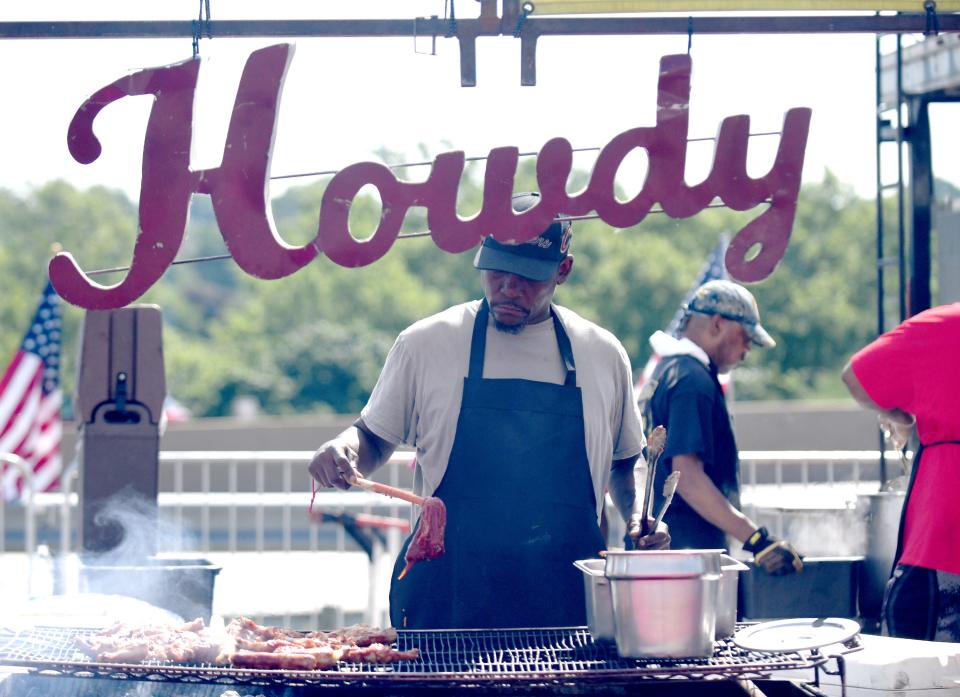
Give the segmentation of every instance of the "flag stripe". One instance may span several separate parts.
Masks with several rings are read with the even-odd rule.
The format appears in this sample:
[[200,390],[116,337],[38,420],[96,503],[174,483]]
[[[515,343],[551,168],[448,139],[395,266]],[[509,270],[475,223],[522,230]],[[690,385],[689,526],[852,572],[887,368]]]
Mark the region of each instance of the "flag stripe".
[[25,396],[29,393],[41,370],[42,362],[37,355],[18,352],[4,377],[7,387],[0,396],[0,424],[4,424],[1,433],[7,429],[21,407]]
[[62,426],[58,418],[55,422],[52,422],[38,429],[37,433],[35,450],[39,457],[43,457],[47,453],[59,448],[62,437]]
[[58,483],[61,469],[61,461],[58,444],[56,451],[49,454],[39,460],[37,466],[34,471],[34,487],[35,491],[45,491]]
[[37,417],[38,421],[41,425],[41,428],[45,428],[49,424],[53,422],[60,423],[60,412],[62,405],[61,392],[57,390],[45,397],[41,402]]
[[35,418],[39,407],[40,397],[39,390],[33,389],[25,394],[22,402],[13,418],[8,423],[0,440],[0,452],[12,452],[21,456],[25,455],[22,450],[35,425]]
[[[61,313],[60,300],[48,281],[21,345],[0,380],[0,453],[13,454],[22,459],[32,474],[28,479],[31,491],[45,491],[58,482],[61,466],[60,450],[62,435],[61,417],[62,395],[59,385],[59,364],[61,340]],[[17,467],[5,464],[0,477],[0,492],[7,500],[14,499],[25,491],[27,482]]]
[[[4,412],[5,410],[3,406],[6,402],[8,397],[8,386],[10,382],[16,375],[20,365],[25,357],[29,356],[33,359],[39,360],[39,356],[28,354],[18,351],[11,362],[0,381],[0,417],[5,419]],[[32,374],[32,369],[27,371]]]

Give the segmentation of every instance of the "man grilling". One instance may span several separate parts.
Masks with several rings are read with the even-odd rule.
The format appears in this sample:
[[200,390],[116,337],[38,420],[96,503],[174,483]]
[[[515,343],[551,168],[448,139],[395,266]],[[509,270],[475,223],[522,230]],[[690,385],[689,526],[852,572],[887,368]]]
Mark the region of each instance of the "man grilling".
[[[626,523],[631,542],[641,548],[667,547],[670,537],[663,531],[640,538],[640,517],[632,515],[635,496],[633,467],[644,446],[641,418],[633,396],[630,360],[614,335],[552,301],[557,286],[567,281],[573,266],[571,222],[557,219],[540,236],[524,244],[501,244],[488,235],[478,250],[473,265],[480,270],[484,299],[454,306],[404,329],[392,347],[370,399],[355,424],[316,451],[308,469],[320,486],[347,489],[354,475],[368,475],[388,460],[400,442],[416,447],[415,493],[441,498],[447,507],[446,554],[416,565],[399,581],[404,554],[396,562],[390,592],[391,623],[398,628],[489,628],[575,626],[586,624],[583,579],[571,562],[596,556],[605,546],[598,522],[606,488]],[[539,194],[516,194],[512,205],[518,213],[538,205]]]

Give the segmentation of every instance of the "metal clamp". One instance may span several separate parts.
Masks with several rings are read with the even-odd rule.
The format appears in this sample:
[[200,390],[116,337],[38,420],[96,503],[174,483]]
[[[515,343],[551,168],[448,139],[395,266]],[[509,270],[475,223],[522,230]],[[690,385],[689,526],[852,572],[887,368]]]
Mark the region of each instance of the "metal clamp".
[[[414,17],[413,32],[414,53],[420,55],[436,55],[436,34],[431,32],[431,49],[429,53],[418,50],[418,39],[420,35],[419,30],[419,21],[426,19],[422,17]],[[432,15],[430,19],[435,22],[438,18],[436,15]]]
[[212,33],[210,25],[210,0],[200,0],[200,8],[198,18],[191,23],[192,31],[192,43],[193,59],[199,59],[199,42],[205,33],[206,38],[212,38]]
[[939,24],[939,20],[936,9],[936,4],[935,0],[925,0],[923,4],[926,18],[926,27],[923,33],[926,36],[939,36],[940,31]]
[[129,395],[128,392],[128,377],[125,372],[121,371],[116,374],[114,401],[115,409],[110,409],[104,413],[104,420],[108,423],[139,423],[141,419],[139,411],[133,410],[128,410],[127,407]]

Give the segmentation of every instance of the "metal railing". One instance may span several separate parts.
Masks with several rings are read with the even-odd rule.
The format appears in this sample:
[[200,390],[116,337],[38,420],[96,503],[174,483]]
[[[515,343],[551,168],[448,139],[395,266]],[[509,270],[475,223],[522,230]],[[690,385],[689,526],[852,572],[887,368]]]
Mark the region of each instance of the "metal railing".
[[[834,489],[839,493],[877,491],[884,485],[880,454],[878,450],[844,450],[840,451],[747,451],[741,454],[741,475],[744,494],[763,497],[763,493],[795,492],[814,487],[821,493],[829,489]],[[884,460],[901,461],[903,475],[908,474],[913,453],[888,450],[883,453]]]
[[[0,479],[0,484],[5,484],[6,480],[5,474],[8,467],[17,471],[23,487],[19,503],[22,507],[24,512],[24,543],[25,549],[32,549],[36,546],[35,529],[35,519],[33,471],[27,462],[14,453],[0,453]],[[0,486],[0,552],[5,551],[4,542],[6,535],[6,486]]]
[[[305,513],[312,499],[305,467],[313,451],[161,451],[159,504],[171,551],[225,551],[312,548],[303,546],[303,530],[310,521]],[[809,451],[741,451],[741,475],[744,498],[763,506],[765,499],[813,488],[818,494],[832,490],[839,494],[880,489],[878,450],[838,451]],[[22,499],[14,504],[0,502],[0,553],[11,547],[24,551],[34,549],[38,543],[64,552],[77,550],[77,472],[74,468],[62,477],[60,491],[33,493],[26,470]],[[395,518],[407,514],[407,503],[360,491],[325,491],[316,492],[316,507],[362,513],[378,512]],[[394,486],[409,485],[413,452],[396,453],[382,472],[385,481]],[[0,455],[0,460],[17,465],[17,458]],[[887,450],[885,457],[896,461],[899,453]]]
[[[255,570],[263,566],[243,557],[267,554],[268,563],[288,564],[301,553],[349,553],[353,558],[366,556],[367,579],[356,578],[357,585],[367,580],[367,596],[352,603],[365,609],[362,620],[382,622],[386,610],[384,590],[389,578],[388,563],[397,555],[411,520],[409,504],[364,491],[312,491],[305,466],[314,451],[162,452],[159,457],[160,489],[158,495],[157,550],[165,555],[183,553],[233,561]],[[14,571],[6,573],[7,585],[16,584],[13,596],[30,597],[43,594],[51,585],[69,591],[83,590],[77,582],[35,581],[34,576],[51,575],[50,569],[75,569],[77,560],[59,561],[76,555],[79,547],[80,519],[77,467],[61,476],[60,491],[33,493],[29,473],[24,471],[23,498],[14,504],[0,505],[0,549],[7,564],[17,564]],[[394,486],[404,485],[404,472],[411,472],[412,452],[396,453],[379,476]],[[333,604],[334,622],[344,625],[343,608]],[[337,520],[355,521],[358,515],[361,521],[350,533]],[[263,618],[253,601],[244,611]],[[323,608],[315,606],[303,614],[316,616]],[[281,621],[291,622],[288,613],[280,612]],[[365,547],[356,540],[362,533]],[[0,589],[10,591],[0,579]]]
[[[342,526],[307,514],[311,501],[310,480],[305,467],[313,451],[161,451],[159,502],[162,552],[227,553],[363,552]],[[740,454],[744,502],[755,508],[795,502],[807,491],[820,507],[829,499],[835,502],[860,494],[879,491],[879,451],[745,451]],[[40,548],[62,555],[77,551],[79,518],[76,470],[62,477],[61,492],[30,493],[22,504],[0,506],[0,553],[11,548],[32,558]],[[409,524],[410,506],[366,491],[316,491],[314,505],[318,511],[379,516]],[[385,531],[370,535],[368,595],[373,620],[382,612],[385,569],[401,548],[403,534],[388,522]],[[397,453],[379,475],[393,486],[410,487],[412,452]],[[898,453],[885,454],[895,460]]]

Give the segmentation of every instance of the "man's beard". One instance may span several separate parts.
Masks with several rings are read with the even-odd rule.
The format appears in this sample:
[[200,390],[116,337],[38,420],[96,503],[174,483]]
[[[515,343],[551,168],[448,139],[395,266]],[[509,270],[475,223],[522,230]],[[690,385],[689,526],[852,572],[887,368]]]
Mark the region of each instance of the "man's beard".
[[[491,314],[496,330],[504,333],[513,334],[520,334],[529,322],[530,312],[519,306],[513,303],[505,302],[491,308]],[[501,306],[506,306],[520,311],[516,314],[521,320],[514,324],[507,324],[497,319],[497,314],[496,309]]]
[[506,324],[499,321],[494,318],[494,325],[496,330],[501,332],[515,335],[520,333],[527,325],[527,320],[526,318],[520,323],[512,325]]

